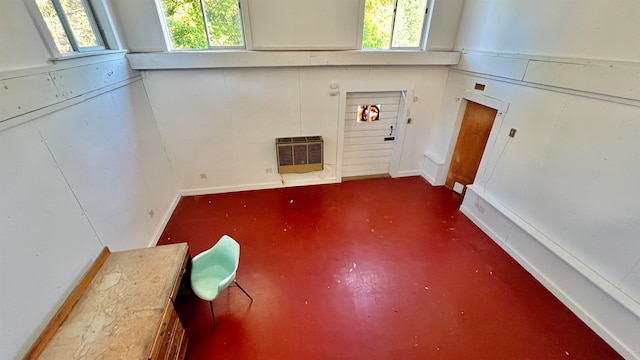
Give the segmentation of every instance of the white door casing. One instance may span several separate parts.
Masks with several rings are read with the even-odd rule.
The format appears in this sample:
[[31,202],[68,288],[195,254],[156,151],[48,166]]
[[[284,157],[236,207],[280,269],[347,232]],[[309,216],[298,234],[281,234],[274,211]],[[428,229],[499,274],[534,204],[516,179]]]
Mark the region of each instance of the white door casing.
[[[353,176],[373,174],[389,174],[393,177],[397,176],[400,164],[403,142],[404,144],[406,120],[410,110],[410,102],[406,101],[407,94],[413,97],[413,90],[411,86],[393,85],[366,87],[347,89],[341,89],[338,136],[337,177]],[[366,123],[356,123],[357,105],[377,105],[382,104],[380,125],[376,122]],[[378,137],[380,149],[372,149],[370,141],[364,138],[369,137]],[[386,170],[380,171],[386,165],[367,165],[366,162],[374,163],[378,160],[387,160]],[[391,137],[395,138],[391,141],[384,141],[384,138],[389,136],[391,124],[394,126]],[[384,100],[385,96],[389,97],[391,94],[392,101]],[[389,118],[395,113],[395,121]],[[365,160],[367,156],[371,158],[381,158]]]

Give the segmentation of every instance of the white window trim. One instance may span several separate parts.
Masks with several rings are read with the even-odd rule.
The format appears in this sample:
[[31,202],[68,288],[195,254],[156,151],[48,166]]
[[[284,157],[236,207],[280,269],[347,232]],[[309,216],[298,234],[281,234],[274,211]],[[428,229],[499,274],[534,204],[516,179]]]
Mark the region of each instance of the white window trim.
[[174,51],[171,46],[172,44],[171,37],[166,18],[163,5],[162,6],[161,0],[154,0],[153,3],[156,9],[156,12],[160,22],[163,42],[161,47],[163,52],[170,52]]
[[88,0],[92,7],[95,19],[97,21],[102,33],[103,41],[105,42],[105,46],[110,50],[115,51],[124,49],[115,23],[113,14],[114,14],[110,1],[100,0]]
[[90,51],[67,53],[69,54],[63,54],[59,56],[52,56],[48,59],[54,62],[87,57],[99,56],[114,54],[123,54],[127,52],[126,50],[118,50],[104,49],[102,50]]
[[253,50],[253,45],[251,32],[250,19],[250,15],[249,8],[247,0],[239,0],[240,9],[241,15],[241,19],[245,44],[244,49],[248,51]]
[[[426,34],[428,15],[430,10],[429,6],[431,1],[427,1],[426,6],[421,32],[421,36],[418,47],[392,47],[393,41],[393,30],[392,32],[390,42],[390,48],[385,50],[391,51],[404,50],[424,50],[426,43]],[[396,19],[394,14],[394,28]]]
[[45,22],[35,0],[24,0],[24,3],[28,10],[41,37],[51,56],[50,59],[54,61],[97,55],[102,55],[117,52],[122,52],[122,46],[118,35],[115,29],[113,18],[110,6],[103,0],[87,0],[92,10],[96,22],[95,26],[100,30],[98,34],[101,38],[103,45],[89,48],[83,48],[73,52],[64,54],[60,53],[50,31]]
[[356,45],[357,49],[362,50],[363,39],[364,27],[364,21],[366,4],[366,0],[360,0],[359,3],[359,8],[360,8],[357,28],[358,30],[357,34]]

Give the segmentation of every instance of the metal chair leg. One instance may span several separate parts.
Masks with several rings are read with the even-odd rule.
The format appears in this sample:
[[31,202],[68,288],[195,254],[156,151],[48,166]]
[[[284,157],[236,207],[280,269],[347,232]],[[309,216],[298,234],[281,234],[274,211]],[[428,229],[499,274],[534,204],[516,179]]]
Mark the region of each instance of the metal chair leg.
[[236,280],[234,280],[235,285],[239,288],[244,292],[246,296],[250,298],[251,302],[253,301],[253,298],[240,286]]
[[215,316],[214,314],[213,305],[212,301],[209,301],[211,313],[213,321],[214,328],[215,330],[216,324]]

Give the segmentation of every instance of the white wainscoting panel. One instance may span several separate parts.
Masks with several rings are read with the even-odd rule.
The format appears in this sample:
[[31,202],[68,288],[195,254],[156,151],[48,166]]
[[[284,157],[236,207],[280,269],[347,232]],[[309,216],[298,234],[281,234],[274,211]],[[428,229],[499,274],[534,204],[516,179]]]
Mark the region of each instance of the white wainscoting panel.
[[626,67],[621,65],[595,65],[542,61],[530,60],[523,80],[527,82],[589,92],[635,100],[640,100],[640,65]]
[[426,153],[428,154],[424,154],[424,161],[423,170],[421,175],[432,185],[434,186],[445,185],[443,184],[437,183],[436,179],[441,178],[440,173],[443,171],[444,161],[435,155],[430,153]]

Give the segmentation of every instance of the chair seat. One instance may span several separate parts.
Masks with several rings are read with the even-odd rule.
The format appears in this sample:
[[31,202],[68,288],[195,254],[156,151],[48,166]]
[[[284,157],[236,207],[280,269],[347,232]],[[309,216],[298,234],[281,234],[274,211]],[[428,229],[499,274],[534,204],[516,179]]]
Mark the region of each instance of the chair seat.
[[[218,265],[211,265],[195,273],[192,273],[191,282],[192,289],[198,297],[204,300],[210,301],[216,298],[220,291],[230,284],[233,280],[233,276],[230,276],[230,270],[224,266]],[[220,284],[226,279],[227,284]]]

